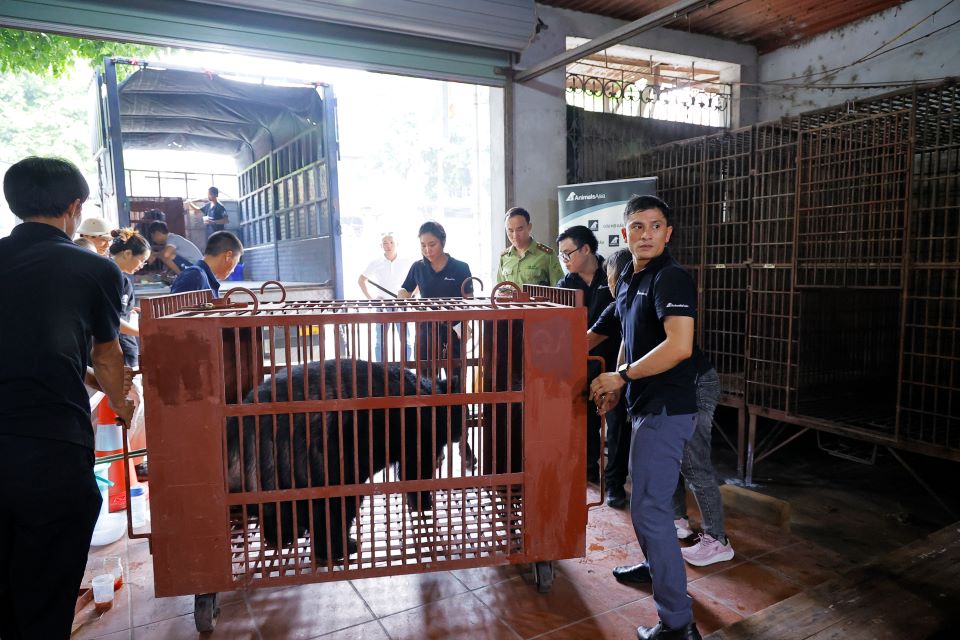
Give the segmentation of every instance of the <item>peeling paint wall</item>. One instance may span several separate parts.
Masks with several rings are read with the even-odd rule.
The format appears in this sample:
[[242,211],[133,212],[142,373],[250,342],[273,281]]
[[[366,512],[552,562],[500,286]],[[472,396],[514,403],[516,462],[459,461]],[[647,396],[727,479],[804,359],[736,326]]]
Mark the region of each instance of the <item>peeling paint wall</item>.
[[[565,71],[560,69],[515,87],[513,106],[515,120],[512,141],[514,174],[512,186],[515,197],[506,206],[522,206],[528,209],[535,225],[533,233],[538,241],[552,245],[558,231],[558,209],[556,187],[566,183],[566,106],[564,93]],[[757,56],[755,47],[713,37],[660,28],[623,42],[627,45],[721,61],[740,65],[740,78],[753,83],[757,73]],[[585,13],[537,5],[538,16],[546,25],[523,53],[517,67],[526,68],[566,50],[566,36],[593,38],[601,36],[623,25],[624,21]],[[736,115],[740,125],[752,124],[756,117],[756,100],[740,101],[736,90],[734,96],[739,109]],[[495,235],[494,248],[499,244]],[[502,234],[502,221],[498,222]]]
[[[796,46],[783,48],[759,57],[759,76],[761,83],[779,82],[795,85],[815,84],[832,86],[869,83],[880,84],[895,81],[936,79],[948,76],[960,76],[960,24],[951,24],[960,21],[960,1],[954,1],[928,20],[923,19],[947,4],[947,0],[913,0],[900,6],[824,34]],[[824,89],[765,86],[761,89],[759,120],[766,121],[823,107],[841,104],[848,100],[892,91],[895,87],[868,87]],[[884,50],[905,45],[866,61],[850,64],[870,55],[888,41]],[[923,36],[928,36],[909,44],[904,44]],[[900,34],[914,25],[907,33]]]

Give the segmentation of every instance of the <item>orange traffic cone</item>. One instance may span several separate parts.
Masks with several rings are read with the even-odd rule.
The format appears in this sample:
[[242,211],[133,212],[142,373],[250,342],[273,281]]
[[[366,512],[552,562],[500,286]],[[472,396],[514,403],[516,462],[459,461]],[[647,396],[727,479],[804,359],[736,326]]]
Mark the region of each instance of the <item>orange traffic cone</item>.
[[[123,452],[123,426],[119,424],[116,413],[110,408],[108,400],[104,398],[98,406],[98,415],[95,436],[95,448],[97,457],[119,453]],[[126,485],[122,459],[111,463],[110,462],[108,477],[113,484],[108,490],[109,512],[121,511],[127,508],[126,499]]]

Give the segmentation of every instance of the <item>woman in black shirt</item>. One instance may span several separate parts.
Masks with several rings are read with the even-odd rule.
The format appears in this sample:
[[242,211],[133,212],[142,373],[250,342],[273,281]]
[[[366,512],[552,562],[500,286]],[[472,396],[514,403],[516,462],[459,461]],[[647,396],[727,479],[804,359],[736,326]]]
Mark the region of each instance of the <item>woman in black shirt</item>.
[[126,228],[112,231],[113,240],[110,245],[109,250],[111,257],[123,273],[123,288],[121,300],[121,309],[120,344],[124,354],[125,366],[137,368],[139,360],[138,327],[130,322],[132,313],[136,305],[133,280],[133,274],[141,268],[150,257],[150,248],[145,238],[133,229]]
[[[421,225],[418,233],[423,259],[414,263],[411,267],[398,293],[399,298],[408,298],[418,291],[421,298],[462,298],[461,285],[472,276],[469,265],[450,256],[444,251],[446,236],[444,228],[437,222],[429,221]],[[432,341],[428,339],[433,330],[432,323],[421,323],[419,327],[420,359],[430,359],[435,352],[441,359],[446,356],[459,357],[461,340],[457,333],[459,323],[450,328],[444,323],[438,323],[436,330],[436,342],[437,348],[434,353],[429,347]],[[465,297],[472,297],[473,290],[472,281],[468,281],[464,291]],[[450,353],[445,353],[449,334]]]

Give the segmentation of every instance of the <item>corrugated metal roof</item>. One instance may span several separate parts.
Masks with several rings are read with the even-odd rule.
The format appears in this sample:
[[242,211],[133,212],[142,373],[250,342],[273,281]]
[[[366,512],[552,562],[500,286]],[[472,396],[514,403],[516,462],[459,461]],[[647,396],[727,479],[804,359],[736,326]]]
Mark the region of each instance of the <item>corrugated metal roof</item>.
[[[901,4],[904,0],[719,0],[714,4],[668,26],[673,29],[687,29],[692,32],[711,35],[756,46],[760,53],[765,53],[812,37]],[[538,0],[542,4],[632,21],[672,4],[675,0]]]

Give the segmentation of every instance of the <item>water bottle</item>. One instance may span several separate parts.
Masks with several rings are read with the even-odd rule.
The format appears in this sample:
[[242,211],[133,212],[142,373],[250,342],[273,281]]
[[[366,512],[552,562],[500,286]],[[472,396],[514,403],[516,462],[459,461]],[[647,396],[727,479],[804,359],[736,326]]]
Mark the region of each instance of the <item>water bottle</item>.
[[132,506],[131,516],[133,528],[137,528],[145,526],[147,521],[147,513],[146,496],[142,486],[132,487],[130,491]]

